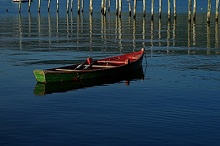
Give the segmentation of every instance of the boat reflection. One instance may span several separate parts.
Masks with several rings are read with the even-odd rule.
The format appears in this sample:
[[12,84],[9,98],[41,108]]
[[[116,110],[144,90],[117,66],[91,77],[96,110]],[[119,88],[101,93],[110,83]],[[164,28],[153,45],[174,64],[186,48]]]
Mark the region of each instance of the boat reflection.
[[34,94],[38,96],[42,96],[48,94],[65,92],[85,88],[97,86],[105,84],[114,84],[123,81],[125,81],[125,84],[128,85],[130,84],[130,81],[135,80],[139,80],[144,79],[144,75],[142,66],[139,68],[134,72],[127,75],[120,75],[113,77],[107,78],[109,77],[98,79],[85,80],[66,82],[48,83],[47,84],[41,83],[37,83],[34,90]]

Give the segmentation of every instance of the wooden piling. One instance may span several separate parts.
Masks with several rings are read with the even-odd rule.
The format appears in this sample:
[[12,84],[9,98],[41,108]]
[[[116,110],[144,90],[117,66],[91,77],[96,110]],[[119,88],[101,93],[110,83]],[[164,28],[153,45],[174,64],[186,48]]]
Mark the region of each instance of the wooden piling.
[[48,0],[48,13],[50,10],[50,4],[51,0]]
[[27,1],[29,2],[28,5],[28,12],[30,12],[31,2],[31,0]]
[[210,19],[211,15],[210,17],[211,13],[211,0],[208,0],[208,4],[207,15],[207,23],[210,23]]
[[216,0],[216,13],[215,20],[218,21],[219,11],[219,0]]
[[82,0],[81,3],[81,12],[85,11],[84,10],[84,0]]
[[194,0],[193,13],[193,21],[197,20],[196,19],[196,7],[197,3],[196,5],[196,0]]
[[173,0],[174,13],[174,18],[175,20],[177,16],[176,9],[176,0]]
[[56,3],[57,7],[57,12],[59,12],[59,0],[57,0],[57,5]]
[[162,0],[159,0],[159,17],[161,20],[162,14]]
[[71,0],[71,13],[73,9],[73,0]]
[[108,0],[108,11],[110,12],[111,0]]
[[192,1],[190,0],[188,0],[188,21],[191,22],[191,13]]
[[152,0],[151,5],[151,20],[155,19],[154,18],[154,0]]
[[90,15],[94,14],[93,13],[93,0],[90,0]]
[[136,10],[137,0],[134,0],[134,4],[133,13],[133,18],[136,18]]
[[122,9],[122,0],[119,0],[119,17],[121,17]]
[[171,9],[170,0],[168,0],[168,21],[170,21],[171,17]]
[[146,0],[143,0],[143,17],[147,16],[146,15]]
[[38,12],[40,12],[41,2],[41,0],[38,0]]
[[19,8],[18,12],[21,13],[21,0],[19,2],[18,8],[19,6],[18,10]]
[[106,15],[106,0],[102,0],[101,5],[101,13],[104,15]]
[[66,3],[66,11],[68,14],[69,10],[69,0],[67,0]]
[[119,0],[116,0],[116,14],[118,17],[118,4]]
[[78,0],[78,5],[77,3],[78,9],[78,14],[80,14],[80,0]]
[[129,17],[131,17],[131,4],[130,0],[128,0],[128,5],[129,13]]

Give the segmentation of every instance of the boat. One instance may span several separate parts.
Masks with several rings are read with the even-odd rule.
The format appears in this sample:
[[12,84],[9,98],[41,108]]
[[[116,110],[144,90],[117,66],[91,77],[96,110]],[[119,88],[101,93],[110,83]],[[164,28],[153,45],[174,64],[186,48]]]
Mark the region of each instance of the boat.
[[141,65],[138,69],[130,74],[125,74],[127,75],[123,76],[118,75],[110,78],[96,79],[81,80],[64,82],[46,83],[38,83],[36,84],[34,89],[33,92],[36,96],[43,96],[49,94],[59,93],[63,93],[71,91],[75,91],[79,89],[84,89],[93,87],[97,86],[108,85],[112,85],[116,83],[123,83],[127,86],[131,84],[133,82],[131,81],[144,80],[144,74],[142,66]]
[[85,62],[78,64],[61,67],[49,69],[35,69],[33,72],[37,82],[42,83],[48,83],[61,82],[72,81],[83,80],[94,79],[109,78],[120,75],[123,76],[127,74],[130,74],[136,70],[141,66],[142,66],[142,62],[145,50],[143,48],[139,51],[130,53],[117,56],[110,57],[98,60],[93,60],[91,57],[87,58]]

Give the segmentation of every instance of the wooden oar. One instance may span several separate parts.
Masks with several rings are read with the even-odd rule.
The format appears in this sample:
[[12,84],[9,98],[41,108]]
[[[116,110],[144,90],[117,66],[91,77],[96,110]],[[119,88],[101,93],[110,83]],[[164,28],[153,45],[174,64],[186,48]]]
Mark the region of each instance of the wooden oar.
[[74,70],[78,70],[83,68],[82,67],[88,62],[86,61],[82,63],[77,66]]
[[88,69],[91,67],[92,67],[93,64],[97,62],[98,61],[93,61],[93,62],[86,66],[83,70],[87,70]]

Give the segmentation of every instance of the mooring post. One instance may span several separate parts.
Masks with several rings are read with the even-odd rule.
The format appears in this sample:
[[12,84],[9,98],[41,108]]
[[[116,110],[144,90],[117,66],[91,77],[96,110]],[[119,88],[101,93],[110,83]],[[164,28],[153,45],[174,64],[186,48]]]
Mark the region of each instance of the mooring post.
[[59,12],[59,0],[57,0],[57,12]]
[[121,17],[122,7],[122,0],[119,0],[119,17]]
[[147,16],[146,15],[146,0],[143,0],[143,17]]
[[21,0],[19,0],[19,7],[18,10],[19,8],[18,12],[21,13]]
[[78,14],[80,14],[80,0],[78,0],[78,5],[77,3],[78,7]]
[[116,14],[118,17],[118,1],[120,0],[116,0]]
[[174,13],[174,18],[175,20],[177,16],[176,9],[176,0],[173,0]]
[[48,13],[50,10],[50,4],[51,0],[48,0]]
[[168,0],[168,21],[170,21],[171,17],[171,11],[170,0]]
[[38,0],[38,12],[40,12],[41,2],[41,0]]
[[93,11],[93,0],[90,0],[90,15],[92,15]]
[[81,5],[81,12],[85,11],[84,10],[84,0],[82,0]]
[[137,0],[134,0],[134,4],[133,13],[133,18],[136,18],[136,8]]
[[154,18],[154,0],[152,0],[151,5],[151,20],[155,19]]
[[104,15],[106,15],[106,0],[102,0],[101,5],[101,13]]
[[191,13],[192,1],[190,0],[188,0],[188,21],[191,22]]
[[218,21],[219,9],[219,0],[216,0],[216,13],[215,20]]
[[129,17],[131,17],[131,5],[130,0],[128,0],[128,5],[129,13]]
[[208,4],[207,15],[207,23],[210,23],[210,19],[211,11],[211,0],[208,0]]
[[30,12],[31,2],[31,0],[27,1],[29,2],[28,5],[28,12]]
[[70,12],[69,11],[69,0],[67,0],[66,3],[66,13]]
[[194,0],[193,13],[193,21],[197,20],[196,19],[196,7],[197,3],[196,5],[196,0]]
[[104,7],[104,0],[102,0],[101,3],[101,12],[103,15]]
[[73,0],[71,0],[71,13],[73,9]]
[[110,11],[111,1],[112,0],[108,0],[108,11]]
[[159,17],[161,20],[162,14],[162,0],[159,0]]

